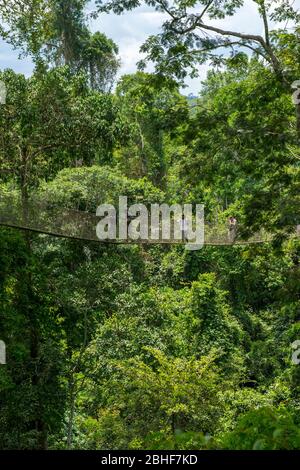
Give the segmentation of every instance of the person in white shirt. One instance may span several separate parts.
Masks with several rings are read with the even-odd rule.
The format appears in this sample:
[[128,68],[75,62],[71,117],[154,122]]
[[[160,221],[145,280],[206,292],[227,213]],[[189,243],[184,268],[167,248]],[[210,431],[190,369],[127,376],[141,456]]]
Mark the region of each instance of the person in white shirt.
[[231,243],[232,242],[233,242],[235,238],[236,234],[237,224],[237,220],[235,217],[231,216],[230,218],[229,216],[229,224],[228,237]]
[[187,241],[187,235],[188,225],[188,221],[186,220],[184,214],[182,217],[181,224],[181,228],[183,237],[182,237],[184,241]]

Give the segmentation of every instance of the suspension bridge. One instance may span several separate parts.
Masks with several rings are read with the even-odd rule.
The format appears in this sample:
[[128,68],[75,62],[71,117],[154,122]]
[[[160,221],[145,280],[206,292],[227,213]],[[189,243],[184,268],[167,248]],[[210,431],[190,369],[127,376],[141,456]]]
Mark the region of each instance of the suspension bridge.
[[[21,201],[15,198],[5,197],[0,197],[0,226],[7,227],[58,237],[88,241],[92,241],[105,244],[167,244],[171,245],[180,244],[185,244],[185,241],[172,238],[167,239],[163,239],[161,233],[157,240],[148,239],[126,240],[115,239],[103,240],[99,240],[96,233],[96,227],[99,220],[95,213],[69,208],[60,207],[50,204],[46,201],[27,201],[25,209]],[[205,223],[204,230],[204,245],[216,246],[235,245],[241,245],[265,243],[272,241],[273,235],[267,232],[263,229],[246,239],[239,237],[239,227],[233,237],[230,231],[227,223],[211,224],[213,223]],[[291,234],[291,237],[299,237],[300,233],[295,230],[295,233]]]

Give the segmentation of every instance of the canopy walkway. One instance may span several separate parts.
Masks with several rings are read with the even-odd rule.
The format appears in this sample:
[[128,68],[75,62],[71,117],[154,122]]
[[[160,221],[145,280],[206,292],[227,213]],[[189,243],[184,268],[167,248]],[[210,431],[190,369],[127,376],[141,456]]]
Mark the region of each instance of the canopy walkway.
[[[111,244],[185,244],[185,241],[173,239],[164,240],[161,237],[157,240],[146,239],[129,240],[99,240],[96,234],[96,226],[100,219],[94,213],[68,208],[64,208],[49,204],[45,201],[44,203],[31,201],[26,204],[26,211],[20,202],[14,198],[0,197],[0,226],[8,227],[35,232],[41,234],[46,234],[52,236]],[[240,238],[238,229],[234,238],[229,232],[227,224],[214,224],[206,223],[204,230],[204,245],[218,246],[231,245],[244,245],[271,242],[273,235],[262,230],[247,239]],[[295,237],[299,236],[295,229]]]

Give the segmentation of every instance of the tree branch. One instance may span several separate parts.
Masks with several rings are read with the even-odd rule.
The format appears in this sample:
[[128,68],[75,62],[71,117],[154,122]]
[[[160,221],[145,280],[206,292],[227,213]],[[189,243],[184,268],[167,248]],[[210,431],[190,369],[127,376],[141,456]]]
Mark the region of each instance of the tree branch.
[[[220,28],[210,25],[203,23],[201,19],[199,21],[199,17],[196,17],[195,21],[191,25],[186,28],[179,29],[171,26],[171,30],[175,33],[179,35],[183,35],[189,32],[191,32],[198,28],[208,31],[211,31],[223,36],[229,36],[236,37],[242,40],[259,43],[266,53],[264,57],[273,67],[276,74],[282,78],[282,69],[281,65],[279,61],[275,55],[271,46],[265,41],[263,37],[259,35],[247,34],[229,30],[224,30]],[[243,43],[244,47],[246,45]]]
[[269,28],[267,15],[266,11],[265,4],[264,0],[261,0],[260,9],[261,9],[261,13],[263,20],[264,25],[265,37],[266,44],[270,47],[270,41]]
[[238,46],[247,48],[251,50],[262,57],[268,62],[269,60],[267,56],[260,50],[248,44],[243,43],[238,41],[234,41],[230,42],[216,45],[210,48],[201,49],[197,49],[190,51],[187,53],[179,53],[174,56],[170,57],[170,62],[179,57],[186,54],[191,54],[193,55],[207,53],[209,54],[211,50],[212,51],[216,49],[224,47],[225,48],[230,47],[236,45]]
[[210,7],[214,0],[210,0],[210,1],[206,6],[199,16],[198,18],[201,20],[207,11]]

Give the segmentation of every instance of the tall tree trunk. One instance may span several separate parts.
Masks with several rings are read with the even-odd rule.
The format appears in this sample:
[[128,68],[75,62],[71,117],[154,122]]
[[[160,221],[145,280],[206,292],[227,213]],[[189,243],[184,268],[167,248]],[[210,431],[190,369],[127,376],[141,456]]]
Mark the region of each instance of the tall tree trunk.
[[73,371],[72,370],[71,375],[69,381],[69,386],[70,406],[70,410],[68,423],[67,436],[67,449],[70,450],[72,449],[73,431],[74,418],[75,406],[75,384]]
[[[36,390],[40,385],[40,380],[39,371],[37,367],[40,351],[40,335],[38,321],[37,303],[35,300],[35,295],[33,289],[33,281],[30,266],[26,266],[26,270],[22,281],[25,292],[26,306],[27,316],[30,322],[29,331],[30,357],[30,361],[32,366],[31,379],[32,386]],[[28,227],[29,217],[29,193],[28,189],[29,177],[29,167],[30,157],[25,147],[20,149],[20,162],[21,160],[20,171],[21,199],[22,223],[24,227]],[[37,448],[43,450],[47,450],[47,427],[43,417],[43,403],[37,403],[36,418],[32,424],[33,429],[37,432]],[[29,263],[32,257],[32,236],[27,230],[24,234]]]
[[[298,144],[300,147],[300,103],[299,103],[297,104],[296,105],[296,120],[297,132]],[[299,93],[300,95],[300,90]]]

